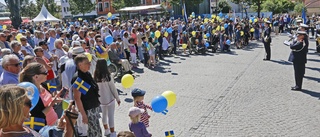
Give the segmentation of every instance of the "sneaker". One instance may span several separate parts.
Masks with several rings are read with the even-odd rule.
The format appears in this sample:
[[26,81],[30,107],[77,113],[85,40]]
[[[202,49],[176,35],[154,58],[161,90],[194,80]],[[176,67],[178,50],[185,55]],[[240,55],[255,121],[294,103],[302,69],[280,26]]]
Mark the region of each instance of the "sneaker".
[[116,132],[114,132],[110,134],[110,137],[117,137],[117,136]]
[[110,136],[111,132],[110,133],[110,129],[105,129],[105,131],[104,135],[106,136]]

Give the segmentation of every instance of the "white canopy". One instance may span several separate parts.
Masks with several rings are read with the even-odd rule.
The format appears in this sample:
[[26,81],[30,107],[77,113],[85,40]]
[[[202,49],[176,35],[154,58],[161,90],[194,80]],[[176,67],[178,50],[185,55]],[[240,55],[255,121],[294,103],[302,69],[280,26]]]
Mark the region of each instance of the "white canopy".
[[46,7],[45,7],[43,4],[40,12],[36,18],[32,19],[34,22],[48,21],[49,22],[57,22],[62,20],[56,18],[50,14]]
[[119,10],[120,11],[133,11],[148,10],[158,10],[162,9],[161,5],[159,3],[158,5],[154,5],[142,6],[130,7],[126,7]]

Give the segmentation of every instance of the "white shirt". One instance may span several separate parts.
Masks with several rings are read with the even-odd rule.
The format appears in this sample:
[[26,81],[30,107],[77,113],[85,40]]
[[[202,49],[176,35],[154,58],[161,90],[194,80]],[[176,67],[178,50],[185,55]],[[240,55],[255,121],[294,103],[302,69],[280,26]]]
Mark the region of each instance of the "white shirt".
[[27,43],[27,45],[25,46],[21,46],[21,51],[24,51],[22,50],[26,51],[26,53],[32,56],[36,56],[35,55],[32,47]]
[[50,37],[47,42],[48,44],[48,48],[50,52],[55,49],[54,43],[56,39],[57,38]]

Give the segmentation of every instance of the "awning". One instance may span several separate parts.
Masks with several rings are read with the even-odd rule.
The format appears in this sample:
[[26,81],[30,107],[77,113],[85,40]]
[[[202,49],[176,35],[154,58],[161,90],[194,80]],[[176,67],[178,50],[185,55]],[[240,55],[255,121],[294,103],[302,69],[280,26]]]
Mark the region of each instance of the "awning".
[[158,5],[154,5],[142,6],[130,7],[126,7],[119,10],[120,11],[133,11],[148,10],[158,10],[162,9],[161,5],[159,3]]

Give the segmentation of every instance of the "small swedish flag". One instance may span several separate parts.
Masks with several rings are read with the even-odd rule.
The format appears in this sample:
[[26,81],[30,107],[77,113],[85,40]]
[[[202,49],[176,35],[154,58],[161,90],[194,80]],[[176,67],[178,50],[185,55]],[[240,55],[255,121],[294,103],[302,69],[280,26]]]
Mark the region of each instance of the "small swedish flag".
[[47,87],[50,92],[55,92],[57,89],[56,83],[55,82],[49,83],[51,82],[47,83]]
[[99,46],[95,46],[94,50],[100,54],[102,54],[104,52],[102,48]]
[[41,118],[34,117],[30,117],[30,120],[29,121],[25,121],[23,124],[26,126],[30,127],[30,128],[35,130],[39,130],[45,126],[45,119]]
[[86,95],[86,94],[90,88],[92,86],[90,85],[80,78],[79,79],[79,76],[73,84],[73,88],[75,88],[81,92],[82,94]]
[[174,137],[174,131],[172,130],[170,131],[166,131],[165,134],[166,137]]

